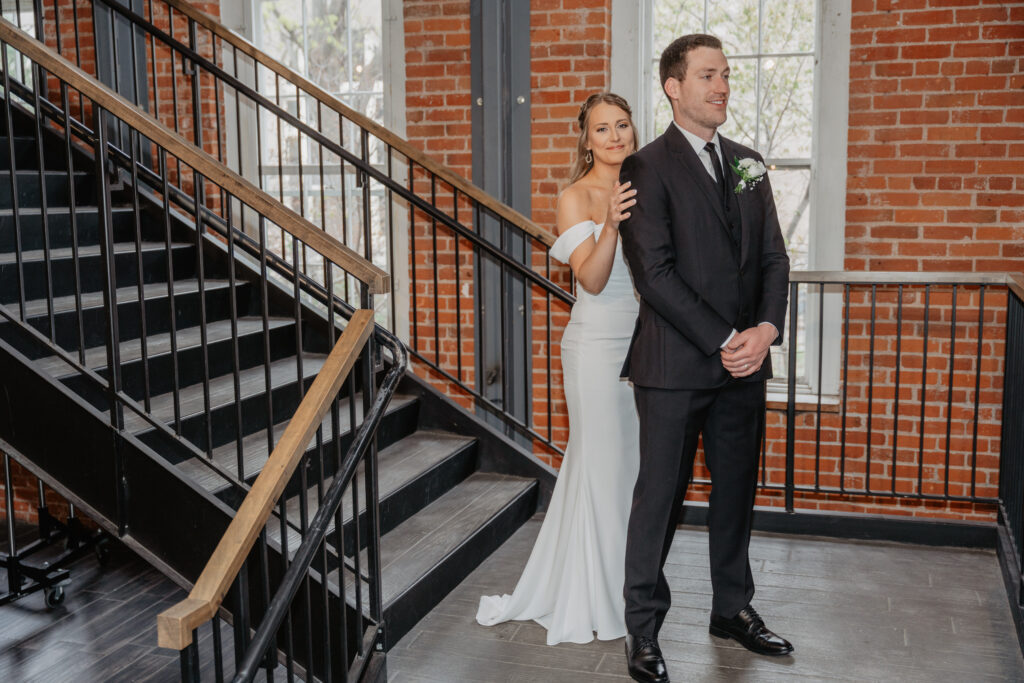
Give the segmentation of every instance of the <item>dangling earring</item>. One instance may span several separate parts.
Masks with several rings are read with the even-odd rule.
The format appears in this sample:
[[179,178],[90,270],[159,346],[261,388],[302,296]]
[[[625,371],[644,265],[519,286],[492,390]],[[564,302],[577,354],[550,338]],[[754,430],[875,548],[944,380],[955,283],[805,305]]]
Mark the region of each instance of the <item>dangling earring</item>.
[[591,150],[588,150],[586,155],[585,157],[585,161],[588,165],[589,164],[593,163],[593,156]]

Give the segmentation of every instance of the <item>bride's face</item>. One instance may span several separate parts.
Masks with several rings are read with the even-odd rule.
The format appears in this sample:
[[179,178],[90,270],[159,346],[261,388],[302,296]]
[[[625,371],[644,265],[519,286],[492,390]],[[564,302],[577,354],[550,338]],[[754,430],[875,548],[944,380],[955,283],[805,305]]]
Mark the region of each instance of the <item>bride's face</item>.
[[587,136],[588,148],[593,153],[595,162],[599,161],[611,165],[619,165],[630,154],[634,151],[634,133],[627,113],[617,106],[605,103],[595,105],[588,118],[588,129]]

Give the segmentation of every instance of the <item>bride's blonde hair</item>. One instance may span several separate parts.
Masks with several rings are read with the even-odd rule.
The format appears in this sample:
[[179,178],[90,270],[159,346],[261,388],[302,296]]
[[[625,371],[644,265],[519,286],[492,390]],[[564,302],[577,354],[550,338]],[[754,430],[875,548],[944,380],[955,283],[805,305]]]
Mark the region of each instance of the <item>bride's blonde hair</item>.
[[590,95],[581,106],[578,116],[578,121],[580,129],[577,145],[577,157],[571,169],[569,184],[574,183],[586,174],[593,166],[593,157],[591,152],[589,162],[587,158],[589,152],[586,147],[588,140],[588,128],[590,113],[599,104],[608,104],[619,108],[625,112],[631,129],[633,133],[633,148],[630,153],[637,151],[638,145],[637,131],[633,122],[631,109],[627,101],[621,96],[608,92],[601,92]]

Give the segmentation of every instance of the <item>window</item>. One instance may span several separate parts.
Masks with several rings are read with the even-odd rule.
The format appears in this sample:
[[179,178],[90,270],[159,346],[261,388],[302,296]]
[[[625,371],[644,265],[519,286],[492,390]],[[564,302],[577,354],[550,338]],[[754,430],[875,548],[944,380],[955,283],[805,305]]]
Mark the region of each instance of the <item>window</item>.
[[[252,0],[253,40],[260,49],[338,98],[341,102],[377,123],[385,123],[385,75],[390,65],[385,50],[384,2],[352,0]],[[275,129],[275,118],[268,112],[262,112],[259,130],[270,133],[258,139],[260,184],[267,192],[323,228],[358,253],[367,254],[373,263],[390,272],[391,245],[387,222],[387,195],[381,183],[371,183],[369,192],[370,248],[365,247],[363,188],[354,166],[327,152],[321,160],[319,145],[290,125]],[[340,130],[337,116],[317,107],[313,98],[298,95],[296,89],[268,69],[259,69],[257,88],[260,93],[355,153],[360,154],[360,129],[348,120]],[[390,294],[374,297],[379,323],[394,326],[393,298]],[[370,163],[382,168],[387,161],[384,145],[371,136],[366,154]],[[270,247],[289,255],[292,242],[282,234],[269,236]],[[355,304],[355,290],[345,286],[345,297]]]
[[[348,106],[378,122],[382,122],[384,89],[381,3],[343,0],[255,0],[256,44],[266,52],[337,97]],[[272,76],[267,75],[269,91],[273,92]]]

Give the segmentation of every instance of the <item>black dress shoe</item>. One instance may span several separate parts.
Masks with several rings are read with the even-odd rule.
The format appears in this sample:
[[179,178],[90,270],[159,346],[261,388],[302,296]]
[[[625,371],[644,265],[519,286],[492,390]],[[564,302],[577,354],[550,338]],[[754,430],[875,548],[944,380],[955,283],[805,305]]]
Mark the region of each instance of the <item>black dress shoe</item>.
[[643,683],[668,683],[669,680],[664,660],[656,640],[646,637],[635,637],[631,635],[626,635],[625,647],[629,674],[633,680]]
[[778,656],[790,654],[793,650],[793,646],[787,641],[766,628],[762,619],[757,613],[752,606],[748,605],[735,616],[730,619],[712,615],[709,630],[712,635],[723,638],[733,638],[750,651],[760,654],[772,656]]

